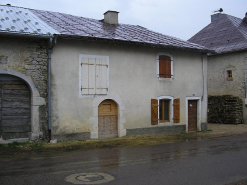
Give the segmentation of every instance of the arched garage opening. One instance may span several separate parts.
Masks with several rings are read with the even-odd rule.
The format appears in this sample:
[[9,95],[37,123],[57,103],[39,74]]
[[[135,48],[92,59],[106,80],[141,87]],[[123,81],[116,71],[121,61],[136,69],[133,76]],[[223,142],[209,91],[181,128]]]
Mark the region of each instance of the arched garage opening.
[[5,74],[1,74],[0,77],[0,137],[5,140],[9,139],[20,138],[29,138],[29,134],[31,131],[31,93],[29,87],[25,81],[18,77],[10,75]]

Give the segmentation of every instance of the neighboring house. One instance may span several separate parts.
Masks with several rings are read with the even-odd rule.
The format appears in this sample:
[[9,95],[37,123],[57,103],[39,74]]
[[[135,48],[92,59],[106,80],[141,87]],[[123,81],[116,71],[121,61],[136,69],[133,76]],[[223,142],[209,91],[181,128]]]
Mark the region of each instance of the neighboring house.
[[247,111],[246,107],[247,101],[246,91],[247,83],[246,79],[247,75],[246,71],[247,69],[247,12],[243,19],[238,18],[233,16],[221,13],[216,13],[211,16],[211,23],[204,28],[187,41],[199,44],[216,51],[216,53],[208,55],[208,84],[209,106],[209,122],[228,123],[247,123]]
[[[48,87],[51,83],[51,90],[48,89],[48,100],[45,93],[41,98],[43,103],[48,104],[48,123],[40,123],[44,115],[40,115],[39,125],[31,123],[31,127],[40,130],[49,130],[53,139],[63,140],[72,139],[107,138],[120,137],[133,134],[150,134],[179,133],[206,129],[207,119],[207,53],[212,51],[202,46],[158,33],[139,26],[118,23],[118,11],[107,11],[102,21],[59,13],[8,6],[0,6],[0,12],[6,17],[13,14],[16,20],[19,14],[32,15],[25,24],[33,26],[38,32],[38,38],[33,38],[36,34],[10,30],[18,26],[17,22],[13,21],[8,22],[8,28],[3,28],[2,24],[9,21],[5,18],[1,23],[1,37],[5,41],[6,47],[1,44],[0,52],[5,64],[1,64],[0,76],[3,80],[6,74],[20,78],[31,87],[40,93],[47,88],[46,84],[35,84],[36,80],[48,80]],[[51,69],[48,64],[48,79],[41,75],[41,69],[46,69],[46,62],[51,62]],[[43,52],[42,57],[35,57],[40,54],[34,48],[41,47]],[[47,28],[52,35],[40,34],[41,30],[47,32]],[[20,59],[15,58],[23,53],[28,56]],[[32,50],[21,51],[25,46]],[[45,41],[47,45],[40,45],[40,41]],[[20,62],[24,63],[19,70],[18,66]],[[45,48],[49,51],[45,57]],[[19,103],[12,102],[13,107]],[[31,116],[36,117],[31,110]],[[40,60],[45,63],[39,65]],[[32,46],[29,42],[37,44]],[[46,106],[42,110],[47,110]]]

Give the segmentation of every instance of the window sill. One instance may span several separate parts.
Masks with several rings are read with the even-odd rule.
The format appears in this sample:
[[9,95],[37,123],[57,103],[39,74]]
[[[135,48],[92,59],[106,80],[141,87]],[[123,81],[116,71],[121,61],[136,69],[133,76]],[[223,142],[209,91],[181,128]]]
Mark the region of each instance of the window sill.
[[80,98],[93,98],[97,96],[105,96],[109,94],[92,94],[94,95],[90,94],[91,95],[84,94],[80,94]]
[[173,81],[174,80],[173,76],[172,78],[163,78],[157,77],[158,80],[163,81]]
[[227,81],[233,81],[233,79],[234,78],[231,77],[227,78]]
[[173,126],[174,124],[170,122],[165,122],[167,123],[158,123],[157,127],[158,126]]

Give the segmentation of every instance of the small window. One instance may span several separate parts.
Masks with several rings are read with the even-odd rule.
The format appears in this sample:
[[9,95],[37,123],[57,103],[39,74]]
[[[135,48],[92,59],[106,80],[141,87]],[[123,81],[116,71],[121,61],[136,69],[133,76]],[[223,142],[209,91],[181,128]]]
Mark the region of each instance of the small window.
[[161,99],[159,102],[159,122],[161,123],[170,122],[170,100],[168,99]]
[[228,81],[232,81],[233,80],[232,75],[232,70],[227,70],[227,79]]
[[157,75],[158,79],[172,79],[173,77],[173,63],[172,56],[171,56],[168,54],[162,53],[157,55]]

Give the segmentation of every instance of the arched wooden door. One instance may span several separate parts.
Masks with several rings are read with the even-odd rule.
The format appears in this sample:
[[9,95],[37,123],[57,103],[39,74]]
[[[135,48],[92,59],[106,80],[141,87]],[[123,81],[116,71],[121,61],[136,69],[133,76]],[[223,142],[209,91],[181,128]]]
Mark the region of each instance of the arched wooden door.
[[9,75],[0,75],[0,135],[3,139],[24,138],[28,138],[31,130],[31,104],[30,99],[31,94],[28,85],[23,80],[17,77]]
[[98,107],[98,135],[99,139],[111,138],[115,138],[118,137],[118,105],[112,100],[104,100],[103,103],[102,101]]

